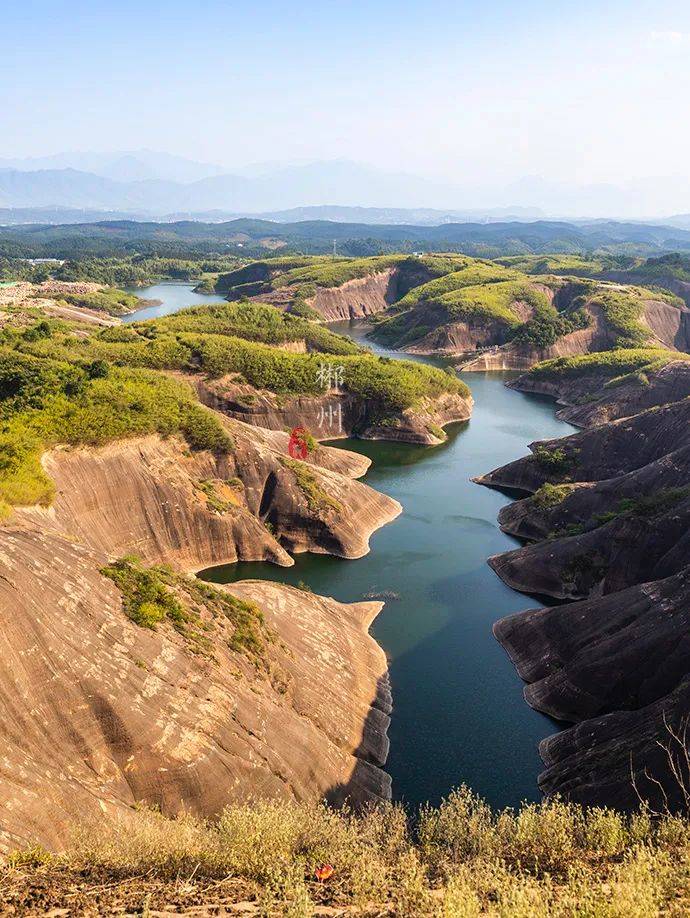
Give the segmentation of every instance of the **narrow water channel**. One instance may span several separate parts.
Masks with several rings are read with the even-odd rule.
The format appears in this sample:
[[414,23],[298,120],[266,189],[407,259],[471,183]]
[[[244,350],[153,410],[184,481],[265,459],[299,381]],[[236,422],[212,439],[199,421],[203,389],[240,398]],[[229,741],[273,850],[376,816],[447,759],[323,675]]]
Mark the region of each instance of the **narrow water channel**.
[[[321,555],[298,554],[293,568],[281,568],[265,563],[240,563],[205,571],[204,579],[226,583],[249,578],[269,579],[292,584],[307,583],[314,591],[345,601],[361,600],[371,593],[395,593],[372,626],[372,633],[388,654],[394,706],[390,730],[391,752],[386,768],[392,777],[394,798],[414,806],[427,801],[436,803],[454,787],[466,783],[495,806],[511,806],[540,797],[536,782],[541,766],[537,746],[540,739],[557,729],[557,725],[524,704],[520,679],[492,635],[491,626],[497,618],[539,603],[504,586],[485,562],[490,555],[514,548],[518,542],[501,532],[495,519],[508,497],[472,483],[472,477],[525,454],[529,441],[569,434],[574,428],[556,419],[552,402],[505,388],[506,373],[467,374],[475,401],[471,421],[452,427],[447,443],[436,448],[346,439],[332,445],[357,451],[373,459],[365,482],[402,502],[403,515],[371,537],[371,553],[355,562]],[[361,340],[367,328],[340,322],[332,328]],[[139,294],[163,299],[165,287],[160,287]],[[376,347],[375,351],[398,358],[402,355]]]

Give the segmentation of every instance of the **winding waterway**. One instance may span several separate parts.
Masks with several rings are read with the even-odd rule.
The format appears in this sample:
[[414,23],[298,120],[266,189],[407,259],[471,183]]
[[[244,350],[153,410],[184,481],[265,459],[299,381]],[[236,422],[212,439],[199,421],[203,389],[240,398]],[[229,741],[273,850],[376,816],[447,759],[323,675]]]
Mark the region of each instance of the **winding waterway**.
[[175,312],[187,307],[205,305],[215,302],[223,302],[225,298],[217,294],[203,294],[194,292],[193,288],[190,284],[176,283],[169,282],[157,284],[146,288],[127,288],[127,292],[138,296],[146,300],[158,301],[157,304],[145,307],[125,317],[123,321],[141,321],[155,318]]
[[[392,776],[394,798],[414,806],[427,800],[436,803],[452,788],[465,782],[495,806],[511,806],[540,797],[535,780],[542,766],[537,751],[538,741],[558,728],[552,721],[527,707],[522,696],[522,683],[492,634],[491,625],[501,616],[540,604],[506,587],[486,565],[488,556],[514,548],[518,543],[498,529],[497,514],[510,498],[473,483],[471,478],[525,454],[529,441],[569,434],[574,428],[556,419],[552,402],[505,388],[506,373],[480,373],[466,376],[474,397],[473,416],[468,423],[451,427],[447,443],[435,448],[372,441],[342,440],[332,445],[354,450],[373,459],[365,482],[402,502],[404,514],[372,536],[370,554],[354,562],[322,555],[300,554],[293,568],[281,568],[265,563],[241,563],[212,569],[202,574],[206,580],[225,583],[248,578],[269,579],[291,584],[306,583],[315,591],[345,601],[362,600],[368,593],[394,592],[372,627],[372,633],[388,654],[394,706],[390,731],[391,750],[386,769]],[[174,300],[167,297],[169,285],[159,285],[137,293],[163,300],[169,313],[193,302],[177,285]],[[367,331],[362,325],[339,323],[331,327],[360,341]],[[376,352],[397,358],[402,355],[374,346]]]

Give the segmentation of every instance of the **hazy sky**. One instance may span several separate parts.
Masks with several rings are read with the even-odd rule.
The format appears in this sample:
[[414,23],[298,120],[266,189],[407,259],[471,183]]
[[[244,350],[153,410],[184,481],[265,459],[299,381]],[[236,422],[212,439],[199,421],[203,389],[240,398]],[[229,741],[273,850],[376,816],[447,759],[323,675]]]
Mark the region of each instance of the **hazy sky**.
[[114,150],[147,147],[232,167],[260,161],[347,158],[400,170],[441,176],[461,182],[507,181],[525,175],[585,182],[687,174],[690,157],[690,4],[683,2],[513,0],[509,2],[359,2],[198,2],[40,2],[24,0],[4,5],[0,65],[0,156],[40,155],[65,150]]

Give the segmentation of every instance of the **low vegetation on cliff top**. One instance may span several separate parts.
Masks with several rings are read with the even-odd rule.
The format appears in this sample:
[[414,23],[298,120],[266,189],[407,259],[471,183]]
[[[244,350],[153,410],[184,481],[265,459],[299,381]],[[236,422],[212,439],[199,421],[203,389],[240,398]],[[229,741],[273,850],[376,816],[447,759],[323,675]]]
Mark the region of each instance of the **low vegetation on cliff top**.
[[[439,370],[410,363],[382,359],[366,353],[351,342],[305,320],[289,316],[271,307],[242,303],[200,308],[156,321],[96,330],[43,319],[28,326],[5,326],[0,335],[0,507],[51,503],[54,487],[39,463],[42,452],[58,444],[99,446],[113,440],[151,433],[183,435],[192,449],[228,449],[232,445],[216,415],[201,406],[190,386],[160,371],[202,372],[215,378],[229,374],[256,387],[282,394],[306,393],[323,394],[318,372],[327,359],[343,366],[344,389],[368,401],[372,410],[382,417],[407,409],[422,399],[447,393],[470,394],[463,382]],[[293,353],[263,342],[279,344],[306,339],[313,353]]]
[[366,916],[472,918],[485,915],[497,918],[646,918],[687,915],[690,908],[690,828],[685,817],[653,818],[643,812],[626,817],[607,809],[587,809],[554,801],[496,813],[466,789],[459,789],[436,809],[425,808],[411,821],[399,807],[383,806],[360,815],[288,802],[262,802],[227,807],[214,824],[187,816],[172,820],[149,810],[134,811],[113,822],[102,819],[79,827],[64,854],[52,856],[39,847],[11,854],[3,874],[0,903],[6,910],[34,900],[39,891],[42,910],[70,902],[74,908],[147,914],[151,910],[180,911],[203,903],[208,909],[240,903],[247,914],[307,916],[345,912]]
[[286,256],[252,262],[245,266],[218,278],[217,289],[225,291],[234,290],[240,293],[257,283],[263,284],[262,290],[291,286],[309,288],[308,295],[313,295],[317,287],[337,287],[351,280],[366,277],[397,267],[407,267],[415,271],[425,271],[428,277],[443,275],[465,264],[469,260],[463,256],[445,255],[427,255],[421,256],[400,253],[358,258],[323,256],[304,257]]
[[185,577],[162,565],[146,567],[135,557],[124,557],[105,566],[100,572],[113,581],[122,594],[124,611],[131,620],[141,627],[155,630],[159,624],[166,622],[182,635],[194,651],[213,656],[211,636],[215,627],[214,620],[220,619],[232,629],[226,643],[232,650],[244,654],[258,664],[262,663],[266,643],[275,639],[266,627],[263,613],[256,604],[239,599],[196,578]]
[[57,299],[79,307],[102,311],[115,316],[123,315],[134,311],[142,305],[140,299],[135,295],[114,287],[105,287],[100,290],[84,292],[62,292],[57,295]]
[[649,372],[659,369],[672,361],[683,360],[690,360],[690,355],[681,352],[671,351],[661,348],[639,348],[635,349],[618,349],[570,357],[562,357],[540,362],[527,371],[527,375],[533,378],[546,380],[591,375],[606,377],[619,377],[640,371]]
[[269,306],[248,302],[225,303],[191,308],[147,323],[138,323],[129,327],[148,335],[154,328],[156,334],[198,333],[239,337],[245,340],[274,345],[298,342],[304,342],[308,350],[338,355],[362,353],[362,348],[352,341],[306,319]]
[[101,360],[69,361],[38,357],[5,347],[0,349],[0,512],[9,505],[50,504],[55,488],[40,464],[43,451],[59,444],[100,446],[117,439],[156,432],[164,436],[180,433],[194,449],[229,449],[232,443],[215,416],[200,405],[188,385],[153,371],[112,366]]
[[[301,319],[289,317],[272,307],[249,304],[228,304],[187,311],[161,320],[105,330],[84,338],[59,330],[47,339],[27,341],[25,336],[15,343],[19,349],[40,357],[54,356],[77,365],[99,360],[118,366],[205,373],[214,378],[236,373],[240,379],[258,388],[282,394],[323,394],[324,387],[319,375],[321,366],[328,363],[343,366],[343,390],[368,400],[381,415],[410,408],[422,398],[452,393],[467,397],[469,388],[456,377],[440,370],[411,362],[391,360],[365,353],[342,338]],[[268,339],[286,334],[310,334],[311,327],[323,335],[328,346],[339,352],[316,350],[310,353],[295,353],[244,337]],[[252,322],[247,317],[249,312],[256,317]]]

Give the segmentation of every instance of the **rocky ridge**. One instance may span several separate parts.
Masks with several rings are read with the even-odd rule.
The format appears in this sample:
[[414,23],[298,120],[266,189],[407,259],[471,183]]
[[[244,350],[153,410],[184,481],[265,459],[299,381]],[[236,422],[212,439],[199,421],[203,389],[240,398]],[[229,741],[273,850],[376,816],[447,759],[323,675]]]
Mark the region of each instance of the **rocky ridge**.
[[[479,482],[532,495],[506,507],[499,516],[502,529],[528,542],[525,546],[490,559],[491,566],[506,583],[525,592],[553,597],[562,604],[515,614],[498,622],[493,631],[528,684],[524,694],[529,704],[555,718],[576,725],[543,741],[539,749],[547,768],[538,779],[542,789],[583,803],[631,808],[645,798],[656,810],[681,804],[685,792],[673,770],[685,758],[684,731],[689,715],[690,657],[686,620],[690,610],[690,399],[686,394],[688,364],[677,360],[653,372],[648,386],[628,380],[606,392],[585,375],[555,384],[549,394],[588,393],[593,397],[577,420],[605,419],[570,437],[531,445],[532,455],[483,476]],[[529,373],[512,384],[532,392],[535,381]]]

